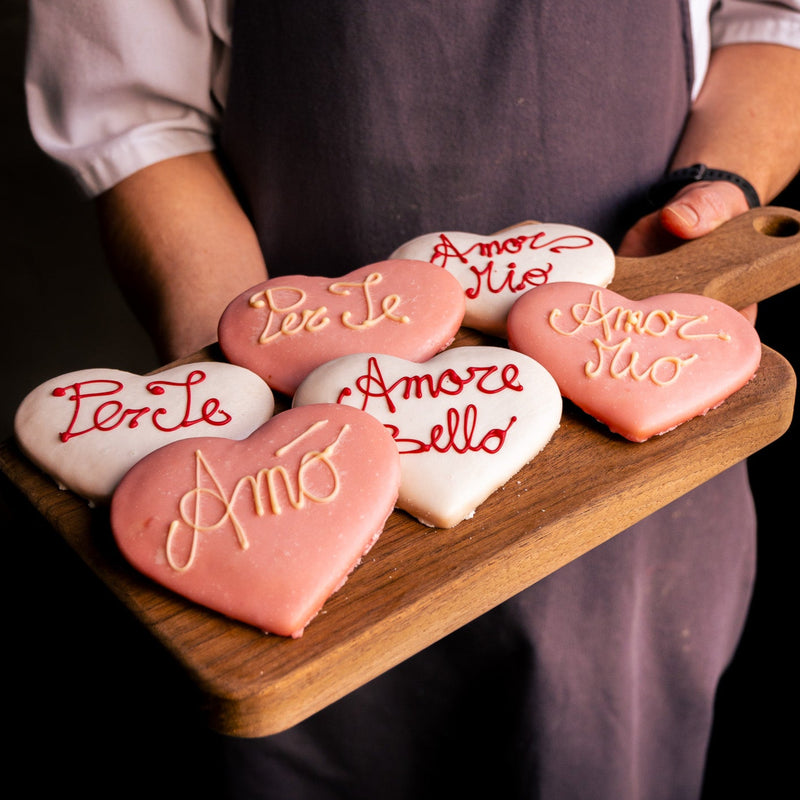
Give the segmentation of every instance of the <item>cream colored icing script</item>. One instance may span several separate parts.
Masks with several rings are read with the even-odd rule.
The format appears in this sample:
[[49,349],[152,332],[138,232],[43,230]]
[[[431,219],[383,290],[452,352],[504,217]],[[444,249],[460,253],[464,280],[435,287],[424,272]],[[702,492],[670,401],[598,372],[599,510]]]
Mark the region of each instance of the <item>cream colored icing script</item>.
[[[323,504],[333,502],[339,494],[340,476],[331,459],[336,447],[349,426],[345,423],[333,440],[322,451],[310,450],[302,455],[295,482],[284,465],[261,469],[254,475],[247,475],[238,480],[231,494],[227,495],[212,467],[199,449],[195,453],[195,487],[186,492],[179,501],[180,518],[172,521],[168,530],[166,544],[166,556],[169,567],[178,572],[186,572],[194,563],[199,543],[199,534],[214,532],[229,521],[233,527],[238,545],[243,550],[249,549],[249,537],[234,508],[241,492],[250,491],[253,509],[258,517],[263,517],[268,507],[273,514],[279,515],[283,512],[276,486],[282,483],[292,509],[301,510],[307,501]],[[329,473],[331,488],[326,494],[316,494],[310,489],[307,472],[319,464]],[[276,457],[282,457],[315,431],[329,423],[326,419],[314,423],[297,437],[274,452]],[[218,519],[202,525],[201,501],[204,497],[218,505],[220,511]],[[188,553],[182,564],[175,554],[176,540],[184,529],[190,530]]]
[[[283,336],[290,336],[303,331],[314,333],[326,328],[330,322],[325,305],[314,308],[302,308],[307,296],[305,291],[297,287],[281,286],[268,288],[251,296],[248,301],[251,308],[268,308],[269,312],[265,326],[258,340],[259,344],[267,344]],[[352,322],[353,313],[349,310],[342,312],[340,320],[345,327],[354,330],[363,330],[374,326],[384,320],[405,324],[410,322],[409,317],[395,313],[403,298],[396,294],[388,294],[380,300],[380,314],[376,314],[372,288],[383,281],[383,275],[374,271],[362,281],[347,282],[343,281],[333,283],[326,288],[330,293],[342,296],[349,296],[352,290],[360,289],[363,301],[362,317],[360,322]],[[287,305],[280,305],[276,297],[277,293],[289,293],[294,300]]]
[[597,378],[606,373],[613,379],[623,379],[629,377],[637,381],[649,380],[657,386],[670,385],[678,379],[683,368],[699,358],[698,354],[661,356],[647,367],[636,371],[640,356],[639,351],[630,349],[633,341],[632,335],[614,343],[611,335],[616,332],[645,336],[662,337],[672,330],[680,340],[711,339],[730,342],[731,336],[724,331],[710,332],[692,332],[689,327],[708,323],[708,315],[688,315],[672,310],[653,309],[647,313],[617,306],[605,311],[601,290],[594,290],[589,303],[576,303],[571,307],[570,316],[576,324],[572,330],[566,330],[555,324],[564,314],[557,308],[551,311],[548,320],[550,328],[557,333],[571,337],[585,328],[598,326],[602,328],[602,338],[594,338],[592,342],[597,350],[597,362],[587,361],[585,365],[585,374],[590,378]]

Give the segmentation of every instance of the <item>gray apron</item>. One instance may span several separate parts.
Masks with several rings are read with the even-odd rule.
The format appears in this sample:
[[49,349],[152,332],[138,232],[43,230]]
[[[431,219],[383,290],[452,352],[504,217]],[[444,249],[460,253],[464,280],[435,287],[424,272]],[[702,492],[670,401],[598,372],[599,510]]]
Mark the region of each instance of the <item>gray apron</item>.
[[[614,244],[641,212],[644,191],[664,173],[686,117],[692,73],[687,12],[681,0],[606,2],[488,0],[484,2],[364,2],[360,0],[236,0],[231,84],[221,145],[241,198],[253,219],[271,274],[303,273],[337,275],[388,256],[403,241],[430,231],[461,229],[485,234],[526,219],[571,223],[593,229]],[[289,731],[259,740],[224,740],[232,797],[408,799],[459,796],[605,800],[689,798],[699,795],[716,685],[736,646],[746,614],[754,572],[754,517],[743,464],[693,492]]]

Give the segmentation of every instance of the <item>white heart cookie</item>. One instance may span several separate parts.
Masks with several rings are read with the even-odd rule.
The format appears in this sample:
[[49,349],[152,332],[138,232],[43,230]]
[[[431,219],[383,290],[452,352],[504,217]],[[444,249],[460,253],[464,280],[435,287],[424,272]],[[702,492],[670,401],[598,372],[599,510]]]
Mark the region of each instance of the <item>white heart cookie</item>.
[[123,475],[145,455],[171,442],[192,437],[209,436],[243,439],[272,416],[275,404],[272,392],[263,380],[247,369],[224,363],[206,362],[184,365],[146,376],[113,369],[85,369],[58,376],[38,386],[25,397],[16,413],[14,426],[16,439],[27,457],[62,486],[95,503],[107,503]]
[[506,337],[506,318],[512,305],[522,294],[547,283],[566,281],[582,282],[604,287],[612,281],[615,269],[615,258],[612,248],[599,236],[581,228],[566,224],[526,222],[491,235],[482,235],[464,232],[436,232],[420,236],[400,246],[392,255],[391,259],[413,259],[427,261],[446,269],[457,278],[465,292],[466,308],[464,325],[495,336]]
[[371,413],[391,431],[400,451],[401,483],[397,505],[430,526],[448,528],[471,516],[479,505],[541,451],[559,425],[563,402],[555,381],[541,365],[525,355],[497,347],[454,347],[421,364],[390,356],[375,354],[352,354],[319,366],[302,382],[294,397],[294,406],[331,401],[353,406]]

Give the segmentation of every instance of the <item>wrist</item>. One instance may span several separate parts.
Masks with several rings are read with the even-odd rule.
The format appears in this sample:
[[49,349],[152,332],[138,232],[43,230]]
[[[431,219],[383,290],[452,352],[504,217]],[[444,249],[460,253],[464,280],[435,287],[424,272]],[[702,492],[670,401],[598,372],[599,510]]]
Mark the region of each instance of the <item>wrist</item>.
[[761,205],[759,196],[752,184],[740,175],[732,172],[708,167],[704,164],[697,164],[672,171],[650,189],[647,197],[648,201],[653,208],[661,208],[683,188],[694,183],[710,181],[723,181],[735,184],[743,193],[750,209],[755,208]]

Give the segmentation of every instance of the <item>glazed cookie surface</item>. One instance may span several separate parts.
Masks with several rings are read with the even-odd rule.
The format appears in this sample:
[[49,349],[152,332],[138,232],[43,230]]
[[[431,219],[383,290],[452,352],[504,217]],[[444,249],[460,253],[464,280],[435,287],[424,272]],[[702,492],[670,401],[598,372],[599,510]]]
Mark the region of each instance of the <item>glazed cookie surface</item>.
[[138,463],[122,480],[111,502],[111,524],[115,539],[128,561],[142,573],[190,600],[268,632],[298,638],[326,601],[343,583],[380,534],[397,498],[400,458],[389,434],[373,417],[358,410],[336,405],[317,405],[280,412],[243,441],[214,438],[186,440],[160,449]]
[[15,415],[15,437],[26,456],[62,486],[95,503],[107,503],[115,487],[127,470],[148,453],[172,441],[195,436],[223,436],[229,438],[244,438],[270,418],[274,409],[274,396],[264,381],[250,371],[224,363],[204,362],[180,366],[145,376],[113,369],[86,369],[58,376],[38,386],[24,398]]
[[632,301],[607,289],[576,283],[558,283],[524,296],[514,305],[508,319],[509,345],[540,361],[555,378],[563,395],[616,433],[641,443],[717,406],[754,376],[761,359],[761,342],[753,326],[738,311],[718,301],[698,295],[673,293]]
[[464,324],[477,330],[500,337],[506,337],[506,318],[513,303],[523,294],[542,285],[559,281],[577,281],[606,286],[614,276],[615,258],[611,247],[599,236],[581,228],[566,224],[526,222],[491,235],[485,235],[463,232],[440,232],[423,235],[404,244],[392,254],[392,258],[411,258],[424,260],[443,268],[455,275],[464,291],[466,304]]
[[336,402],[356,407],[376,416],[392,433],[401,456],[401,479],[398,506],[428,525],[447,529],[470,517],[481,503],[535,457],[548,442],[560,423],[562,400],[554,380],[543,367],[525,355],[501,347],[467,346],[452,348],[421,364],[381,354],[353,354],[322,365],[301,384],[294,398],[295,405],[319,402]]
[[298,275],[271,279],[241,294],[228,305],[219,322],[219,343],[226,358],[259,374],[277,391],[291,396],[300,382],[312,369],[336,357],[354,352],[383,352],[414,360],[424,360],[445,348],[453,339],[464,317],[464,299],[458,282],[448,273],[424,262],[409,260],[392,260],[366,266],[337,279]]

